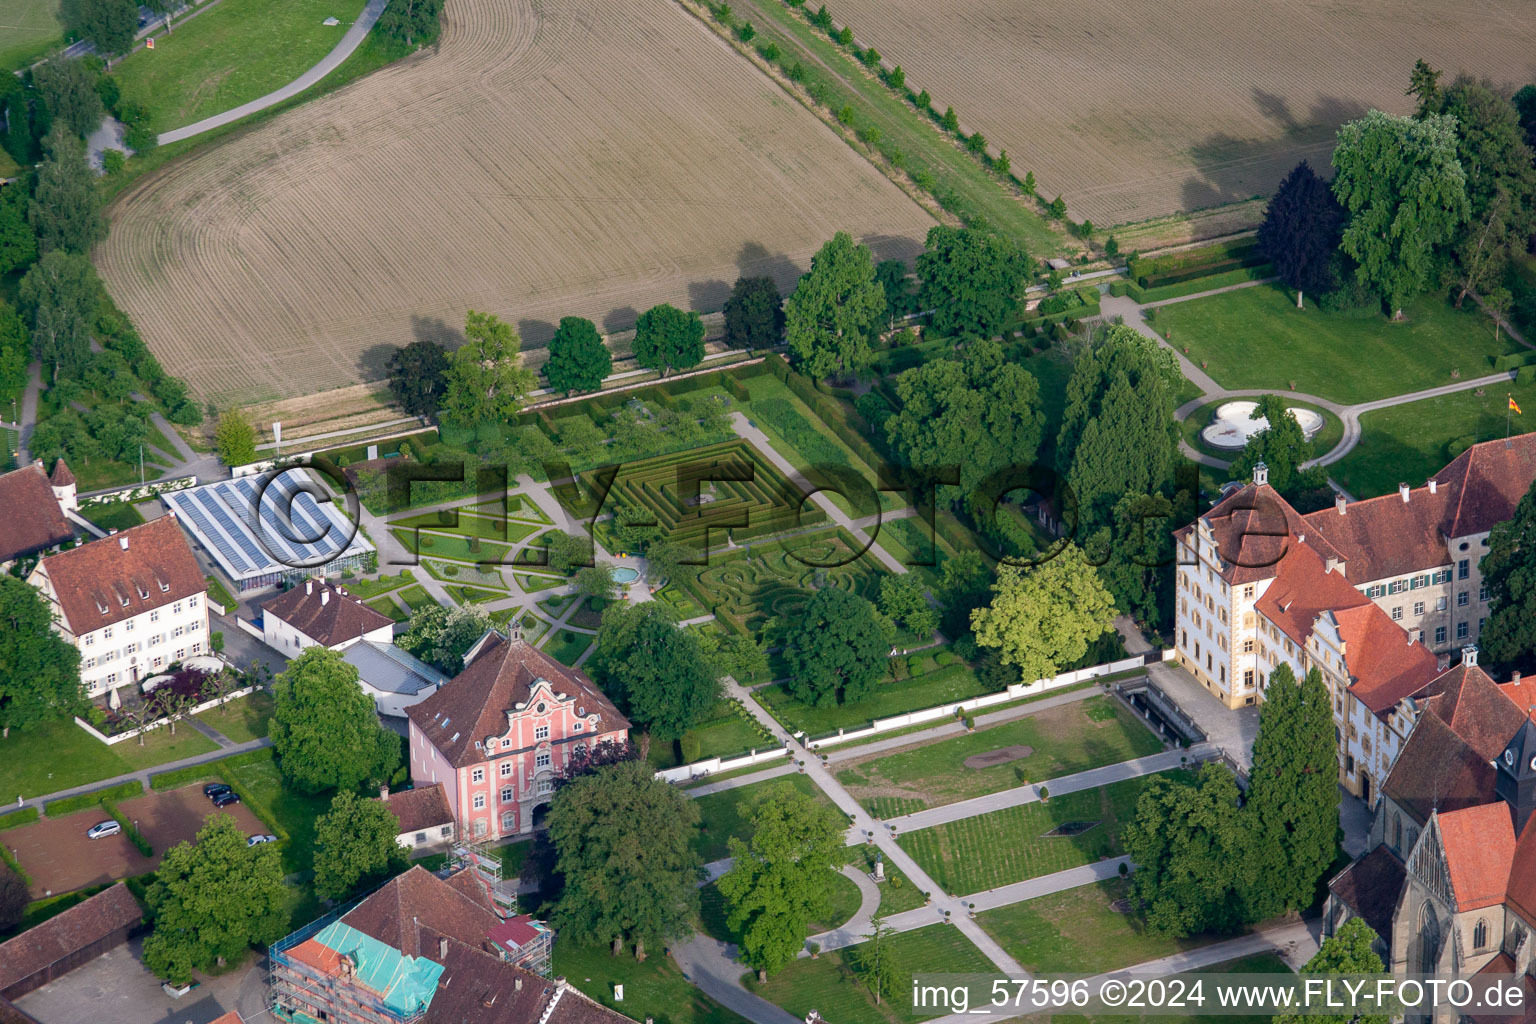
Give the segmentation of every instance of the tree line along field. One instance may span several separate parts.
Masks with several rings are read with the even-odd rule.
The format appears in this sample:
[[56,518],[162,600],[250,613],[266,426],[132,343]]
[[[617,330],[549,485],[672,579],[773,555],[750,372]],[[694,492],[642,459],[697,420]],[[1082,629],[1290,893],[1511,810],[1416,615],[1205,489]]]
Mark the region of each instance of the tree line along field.
[[1015,173],[1035,172],[1043,196],[1065,195],[1072,215],[1105,227],[1267,195],[1299,158],[1327,168],[1337,126],[1373,107],[1397,114],[1411,111],[1412,100],[1404,95],[1408,70],[1419,57],[1447,71],[1447,81],[1463,69],[1516,89],[1530,79],[1536,25],[1524,0],[1476,0],[1447,6],[1410,0],[1313,0],[1302,4],[1244,5],[1241,18],[1222,0],[1122,3],[1100,0],[1070,5],[1020,5],[1009,0],[983,0],[958,6],[911,0],[840,0],[827,4],[837,24],[851,26],[860,45],[876,47],[887,65],[902,65],[909,88],[929,90],[936,111],[953,105],[965,131],[982,131],[993,147],[1008,150]]
[[519,326],[529,347],[541,346],[561,315],[586,315],[610,332],[630,328],[637,311],[661,301],[704,310],[719,308],[738,274],[771,274],[787,290],[832,229],[842,228],[871,244],[879,258],[913,256],[933,219],[820,123],[678,6],[629,0],[551,5],[455,0],[446,5],[440,46],[174,163],[131,188],[109,211],[113,228],[95,256],[110,290],[169,369],[187,378],[198,396],[222,402],[271,400],[376,379],[393,348],[423,337],[453,343],[468,308],[497,313]]

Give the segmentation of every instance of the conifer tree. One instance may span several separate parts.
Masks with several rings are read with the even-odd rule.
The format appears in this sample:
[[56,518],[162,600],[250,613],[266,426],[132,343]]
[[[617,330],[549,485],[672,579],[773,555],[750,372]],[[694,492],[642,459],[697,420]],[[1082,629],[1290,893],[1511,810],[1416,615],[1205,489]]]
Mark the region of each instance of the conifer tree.
[[1297,292],[1297,306],[1301,309],[1305,291],[1325,291],[1334,285],[1330,262],[1339,243],[1343,214],[1327,182],[1314,172],[1304,159],[1286,177],[1268,205],[1265,218],[1257,233],[1258,248],[1275,266],[1276,272],[1286,284]]

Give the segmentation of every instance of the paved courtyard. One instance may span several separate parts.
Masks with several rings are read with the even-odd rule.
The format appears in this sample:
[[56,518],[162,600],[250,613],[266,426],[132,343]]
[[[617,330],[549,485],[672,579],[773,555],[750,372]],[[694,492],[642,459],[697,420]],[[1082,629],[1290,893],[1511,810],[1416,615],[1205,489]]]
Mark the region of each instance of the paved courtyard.
[[[165,851],[181,841],[193,839],[208,814],[215,811],[196,785],[165,793],[152,793],[118,804],[120,812],[136,824],[155,851],[151,859],[140,854],[124,834],[93,840],[86,837],[87,829],[110,817],[97,807],[7,831],[2,837],[31,879],[34,899],[120,879],[141,875],[154,870]],[[244,804],[227,808],[246,834],[260,834],[269,831]]]
[[247,964],[215,979],[199,976],[200,986],[178,1000],[167,995],[156,978],[141,965],[141,941],[134,938],[63,977],[19,999],[18,1006],[44,1024],[207,1024],[230,1010],[237,1009],[245,1021],[261,1021],[266,1007],[266,960],[253,957]]

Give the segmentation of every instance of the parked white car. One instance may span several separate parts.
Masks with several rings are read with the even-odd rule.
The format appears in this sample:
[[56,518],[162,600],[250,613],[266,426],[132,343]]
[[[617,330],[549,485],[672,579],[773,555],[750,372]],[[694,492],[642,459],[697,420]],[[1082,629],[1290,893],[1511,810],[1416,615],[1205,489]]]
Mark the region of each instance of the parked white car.
[[119,835],[122,830],[120,823],[115,820],[107,820],[92,826],[87,833],[88,838],[93,839]]

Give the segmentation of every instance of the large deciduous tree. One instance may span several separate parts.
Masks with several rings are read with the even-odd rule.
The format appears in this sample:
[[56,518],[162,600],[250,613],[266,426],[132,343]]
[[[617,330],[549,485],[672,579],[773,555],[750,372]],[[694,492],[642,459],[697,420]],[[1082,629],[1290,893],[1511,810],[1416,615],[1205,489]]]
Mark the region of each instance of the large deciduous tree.
[[221,461],[227,466],[243,466],[256,461],[256,430],[240,409],[230,409],[221,414],[215,429],[215,448]]
[[391,354],[386,365],[388,386],[396,402],[410,415],[432,417],[439,411],[447,390],[447,375],[450,365],[449,355],[443,345],[427,340],[419,340],[399,348]]
[[1332,160],[1336,173],[1332,189],[1350,218],[1342,234],[1341,249],[1356,261],[1359,280],[1377,292],[1397,319],[1404,303],[1431,285],[1436,264],[1436,248],[1452,240],[1469,213],[1465,174],[1457,155],[1455,119],[1433,113],[1421,119],[1393,116],[1373,109],[1364,117],[1341,126]]
[[1173,560],[1172,530],[1176,521],[1173,502],[1163,494],[1125,494],[1114,507],[1110,522],[1090,537],[1087,550],[1105,558],[1098,571],[1119,610],[1160,632],[1168,623],[1172,612]]
[[870,339],[885,317],[886,296],[875,276],[873,257],[868,247],[856,244],[847,232],[838,232],[813,256],[809,272],[803,275],[785,304],[787,340],[791,353],[802,372],[816,378],[853,375],[868,365],[872,358]]
[[1527,673],[1536,672],[1536,482],[1519,501],[1511,519],[1494,526],[1489,536],[1489,552],[1481,559],[1480,570],[1489,595],[1490,615],[1480,634],[1480,645],[1495,664],[1504,669],[1519,669]]
[[951,495],[957,500],[980,500],[979,489],[995,472],[1027,468],[1034,464],[1043,434],[1044,415],[1040,408],[1039,383],[1030,373],[1008,359],[1000,343],[990,339],[968,343],[959,358],[938,359],[903,372],[896,381],[901,410],[886,420],[885,429],[894,450],[908,465],[925,472],[957,471],[960,491]]
[[581,317],[570,316],[562,318],[548,346],[548,360],[542,368],[551,389],[569,394],[573,392],[598,390],[612,370],[612,357],[592,321]]
[[1304,292],[1326,292],[1335,285],[1331,262],[1339,244],[1343,221],[1343,213],[1328,183],[1314,172],[1304,159],[1285,178],[1267,206],[1265,218],[1256,234],[1259,251],[1274,264],[1276,273],[1296,294],[1298,308],[1302,308]]
[[597,640],[597,650],[588,664],[594,678],[642,732],[640,742],[643,757],[653,736],[666,740],[677,739],[709,715],[720,694],[718,678],[694,634],[679,627],[668,605],[654,601],[636,604],[618,603],[604,610]]
[[31,900],[27,883],[17,872],[5,864],[0,863],[0,932],[8,931],[17,925],[23,918],[27,907]]
[[48,721],[64,718],[83,709],[85,700],[79,677],[79,651],[52,628],[53,615],[39,590],[12,576],[0,574],[0,738],[8,737],[12,728],[24,729]]
[[93,176],[87,163],[83,143],[58,122],[51,130],[46,141],[47,156],[39,167],[27,218],[37,235],[39,250],[44,253],[59,250],[81,254],[87,253],[94,244],[106,236],[107,230]]
[[62,0],[60,7],[60,19],[70,33],[81,39],[94,42],[97,54],[114,55],[126,52],[132,44],[138,24],[139,13],[136,0]]
[[999,566],[990,605],[972,612],[972,627],[979,645],[998,649],[1004,663],[1016,667],[1025,681],[1054,677],[1066,666],[1083,657],[1092,643],[1114,628],[1115,600],[1076,544],[1067,543],[1056,556],[1027,569],[1005,564]]
[[920,280],[919,307],[931,311],[930,328],[942,335],[972,335],[985,338],[996,336],[1016,311],[1029,270],[1029,257],[1014,241],[982,229],[938,225],[928,231],[925,251],[917,257],[916,268]]
[[407,865],[406,853],[397,840],[402,828],[399,819],[383,801],[360,797],[352,791],[342,791],[334,797],[328,811],[316,820],[313,862],[315,892],[320,899],[341,899],[363,891],[397,873]]
[[1247,922],[1237,873],[1249,846],[1239,808],[1240,792],[1234,775],[1222,764],[1207,764],[1194,784],[1160,776],[1152,781],[1138,799],[1135,819],[1124,827],[1121,838],[1126,852],[1137,867],[1131,882],[1131,899],[1152,932],[1179,938],[1211,931],[1233,932]]
[[883,673],[891,637],[891,626],[867,599],[833,586],[815,592],[783,631],[783,655],[790,674],[785,686],[797,700],[817,706],[853,703],[870,696]]
[[556,853],[555,868],[564,877],[564,891],[550,919],[573,942],[610,942],[616,955],[625,943],[633,943],[637,959],[643,959],[645,946],[689,933],[698,902],[699,858],[692,845],[699,821],[698,805],[680,790],[655,778],[653,769],[643,761],[623,761],[574,779],[557,789],[547,817],[548,835]]
[[429,45],[437,39],[440,29],[440,18],[444,0],[396,0],[386,6],[377,23],[377,29],[384,35],[408,46]]
[[1057,468],[1076,500],[1079,527],[1085,534],[1109,523],[1116,503],[1127,494],[1163,493],[1170,488],[1177,459],[1178,428],[1173,415],[1173,394],[1161,353],[1133,329],[1117,323],[1096,334],[1093,345],[1079,355],[1067,387],[1066,406],[1057,440]]
[[210,816],[193,843],[182,842],[167,852],[145,897],[153,917],[154,931],[143,943],[144,964],[153,974],[177,984],[188,984],[193,970],[206,970],[238,961],[252,945],[270,944],[283,935],[288,927],[287,897],[280,854],[274,844],[247,845],[247,837],[231,816],[220,813]]
[[830,909],[831,874],[841,863],[846,822],[834,808],[784,783],[776,784],[745,809],[753,828],[749,842],[732,836],[729,844],[734,866],[717,883],[728,909],[728,924],[740,937],[740,945],[747,963],[765,976],[792,962],[800,952],[810,923],[823,919]]
[[1316,898],[1318,885],[1333,863],[1338,850],[1338,758],[1330,696],[1319,671],[1313,668],[1298,685],[1289,666],[1282,663],[1270,673],[1260,714],[1244,814],[1251,847],[1242,864],[1248,874],[1249,916],[1256,920],[1310,907]]
[[[1387,969],[1374,948],[1377,935],[1362,918],[1352,917],[1324,940],[1319,949],[1298,973],[1304,976],[1383,975]],[[1392,1018],[1391,1013],[1367,1014],[1348,1012],[1341,1014],[1279,1014],[1274,1019],[1275,1024],[1387,1024]]]
[[464,605],[451,609],[434,604],[412,617],[408,630],[396,639],[400,647],[451,677],[463,671],[465,654],[492,628],[491,619],[482,611]]
[[938,627],[939,611],[929,604],[921,579],[916,572],[890,573],[881,579],[878,597],[878,609],[890,619],[915,635],[926,638]]
[[84,58],[65,58],[45,61],[32,70],[32,81],[53,123],[61,124],[78,137],[89,137],[100,126],[106,111],[96,87],[97,73]]
[[26,266],[38,256],[36,235],[28,220],[28,209],[31,194],[30,179],[26,178],[0,189],[0,276]]
[[85,365],[89,355],[90,332],[99,297],[99,285],[88,259],[73,253],[55,250],[47,254],[30,268],[20,282],[19,297],[22,313],[30,320],[32,356],[44,364],[52,380],[73,374]]
[[470,310],[466,317],[466,342],[452,353],[443,403],[444,410],[458,425],[471,427],[483,423],[510,419],[521,409],[526,396],[535,383],[534,374],[522,365],[521,340],[514,327],[494,315]]
[[400,738],[380,724],[371,698],[359,687],[357,670],[344,660],[340,652],[312,646],[296,657],[276,679],[270,734],[282,774],[299,789],[312,793],[330,789],[351,790],[388,779],[400,759]]
[[637,319],[632,349],[634,357],[640,366],[657,371],[663,375],[672,370],[686,370],[698,364],[703,358],[705,329],[699,314],[693,311],[685,312],[665,302],[650,308]]
[[778,345],[783,337],[785,318],[782,299],[776,284],[770,276],[738,277],[724,308],[724,334],[726,342],[733,348],[746,349],[763,349]]

